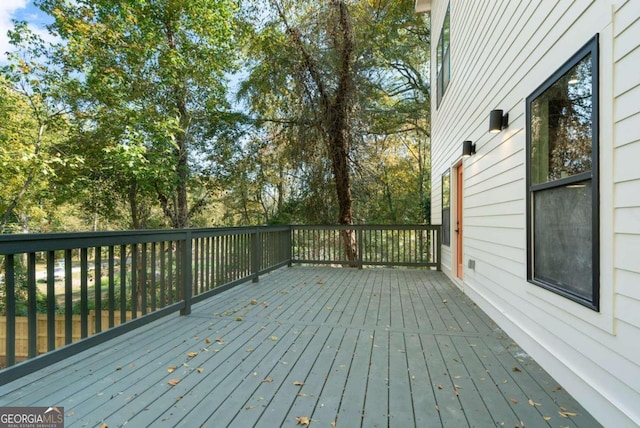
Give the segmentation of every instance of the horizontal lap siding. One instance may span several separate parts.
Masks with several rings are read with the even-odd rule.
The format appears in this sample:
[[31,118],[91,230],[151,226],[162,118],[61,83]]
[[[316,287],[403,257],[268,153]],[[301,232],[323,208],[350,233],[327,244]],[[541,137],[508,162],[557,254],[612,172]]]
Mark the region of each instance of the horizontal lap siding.
[[[616,257],[614,264],[616,284],[615,314],[618,320],[618,340],[627,342],[627,349],[623,353],[634,365],[626,373],[627,382],[633,389],[629,395],[636,403],[640,402],[640,225],[640,170],[637,162],[640,157],[640,68],[640,2],[631,0],[619,2],[614,11],[613,35],[614,39],[613,58],[614,81],[613,85],[614,101],[613,118],[615,167],[614,168],[614,253]],[[630,401],[628,405],[640,422],[640,411]]]
[[[461,161],[462,141],[471,139],[476,145],[476,154],[464,160],[464,253],[463,257],[465,289],[485,310],[503,321],[509,333],[528,343],[525,348],[539,358],[604,421],[617,424],[640,423],[640,409],[633,405],[640,400],[640,333],[640,190],[640,102],[640,1],[586,0],[529,1],[451,0],[451,80],[439,107],[432,105],[432,221],[441,220],[441,175]],[[600,33],[601,306],[600,313],[590,310],[526,281],[526,130],[525,103],[527,97],[596,33]],[[488,112],[496,107],[509,112],[509,127],[498,134],[488,134]],[[448,1],[433,1],[432,20],[433,59]],[[443,248],[443,271],[450,273],[454,255],[447,246]],[[475,270],[467,269],[468,259],[475,259]],[[434,59],[431,80],[437,81]],[[454,177],[452,173],[452,202],[455,194]],[[452,226],[456,210],[451,206]]]

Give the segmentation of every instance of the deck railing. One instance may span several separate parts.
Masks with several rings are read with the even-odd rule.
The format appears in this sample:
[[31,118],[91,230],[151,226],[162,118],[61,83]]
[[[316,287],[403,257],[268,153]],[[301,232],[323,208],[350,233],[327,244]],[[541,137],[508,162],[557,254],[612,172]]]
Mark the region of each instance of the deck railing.
[[[190,314],[192,304],[243,282],[257,281],[260,275],[292,263],[332,264],[362,267],[366,265],[439,267],[439,226],[275,226],[271,227],[253,227],[20,235],[0,235],[0,385],[171,313]],[[351,257],[346,257],[341,236],[349,236],[353,245]]]
[[292,263],[344,265],[344,266],[408,266],[439,269],[440,226],[420,225],[350,225],[348,226],[292,226]]

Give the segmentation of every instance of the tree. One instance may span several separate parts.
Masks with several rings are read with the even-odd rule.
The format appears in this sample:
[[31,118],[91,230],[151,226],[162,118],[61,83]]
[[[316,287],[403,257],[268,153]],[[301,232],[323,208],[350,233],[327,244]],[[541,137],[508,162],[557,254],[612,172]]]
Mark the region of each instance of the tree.
[[59,169],[73,164],[77,159],[72,156],[64,156],[62,146],[68,127],[66,112],[58,105],[51,102],[50,94],[52,90],[51,82],[43,76],[45,71],[38,58],[46,51],[42,39],[30,32],[24,23],[17,23],[15,30],[9,32],[11,43],[16,47],[16,51],[10,55],[10,64],[2,68],[0,75],[0,187],[2,191],[0,197],[0,231],[18,231],[10,227],[10,223],[17,224],[21,231],[28,231],[32,223],[45,219],[48,212],[54,211],[55,199],[51,186]]
[[[292,160],[293,173],[307,177],[303,187],[310,194],[320,194],[328,176],[333,181],[337,223],[346,225],[354,223],[353,178],[361,158],[365,158],[381,136],[399,134],[420,138],[429,132],[425,122],[428,115],[428,83],[421,78],[420,61],[425,61],[428,54],[428,30],[421,17],[414,15],[412,1],[351,1],[333,0],[325,2],[273,0],[269,2],[272,13],[256,25],[257,30],[248,49],[251,64],[248,76],[239,95],[248,101],[259,122],[289,148],[287,152]],[[344,254],[350,259],[357,258],[354,234],[346,229],[343,235]],[[361,188],[365,184],[361,181],[356,185]]]
[[[115,179],[108,188],[120,192],[121,198],[129,201],[133,227],[144,227],[150,201],[155,200],[173,228],[187,227],[191,216],[205,204],[206,198],[194,201],[188,200],[193,166],[207,159],[206,153],[219,151],[219,141],[213,133],[226,118],[227,110],[225,73],[234,69],[234,22],[235,2],[231,0],[167,0],[147,2],[125,2],[113,0],[39,0],[38,6],[55,19],[49,30],[63,41],[54,47],[48,69],[61,75],[60,101],[68,105],[73,113],[76,130],[74,145],[80,153],[89,153],[95,157],[88,161],[96,179]],[[93,145],[99,150],[85,150]]]

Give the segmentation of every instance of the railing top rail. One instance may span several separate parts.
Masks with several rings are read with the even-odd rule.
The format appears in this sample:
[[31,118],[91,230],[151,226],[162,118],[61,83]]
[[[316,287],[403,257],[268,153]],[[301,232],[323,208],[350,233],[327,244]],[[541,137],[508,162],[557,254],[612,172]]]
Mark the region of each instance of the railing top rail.
[[262,230],[266,229],[276,231],[287,231],[291,229],[287,226],[249,226],[245,227],[224,227],[181,229],[159,229],[89,232],[55,233],[21,234],[12,234],[0,235],[0,255],[4,255],[33,252],[60,250],[106,246],[110,246],[143,243],[184,240],[188,234],[194,237],[233,235],[252,232],[258,229]]
[[295,230],[357,230],[362,229],[371,230],[413,230],[417,229],[428,230],[435,230],[441,227],[438,225],[412,224],[392,225],[394,224],[356,224],[352,225],[292,225],[291,228]]

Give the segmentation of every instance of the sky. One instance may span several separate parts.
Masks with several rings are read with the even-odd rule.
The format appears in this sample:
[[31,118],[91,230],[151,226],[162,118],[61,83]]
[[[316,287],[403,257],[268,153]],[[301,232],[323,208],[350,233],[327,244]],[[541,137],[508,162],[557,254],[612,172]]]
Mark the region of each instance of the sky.
[[34,5],[32,0],[0,0],[0,65],[6,64],[7,60],[6,52],[12,49],[8,42],[7,31],[13,28],[12,19],[23,20],[29,23],[32,30],[40,35],[46,40],[51,39],[44,27],[51,20],[45,15]]

